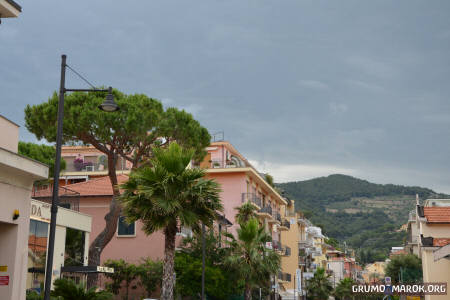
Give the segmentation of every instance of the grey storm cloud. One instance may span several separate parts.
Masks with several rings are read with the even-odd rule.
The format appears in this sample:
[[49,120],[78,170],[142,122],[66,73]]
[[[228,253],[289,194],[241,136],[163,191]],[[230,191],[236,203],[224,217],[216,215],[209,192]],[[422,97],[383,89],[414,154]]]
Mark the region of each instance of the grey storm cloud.
[[[443,192],[450,192],[450,125],[450,1],[299,1],[232,0],[186,1],[128,1],[118,5],[109,1],[38,1],[22,0],[23,13],[16,19],[5,19],[0,26],[0,89],[3,115],[22,125],[24,106],[43,102],[58,88],[60,54],[68,54],[68,63],[98,85],[111,85],[127,93],[143,93],[162,100],[164,105],[180,107],[190,112],[211,131],[225,131],[225,137],[262,170],[273,173],[277,181],[298,180],[340,172],[379,182],[427,186]],[[71,87],[84,87],[84,83],[69,73],[67,83]],[[22,127],[21,139],[32,141],[36,139]]]

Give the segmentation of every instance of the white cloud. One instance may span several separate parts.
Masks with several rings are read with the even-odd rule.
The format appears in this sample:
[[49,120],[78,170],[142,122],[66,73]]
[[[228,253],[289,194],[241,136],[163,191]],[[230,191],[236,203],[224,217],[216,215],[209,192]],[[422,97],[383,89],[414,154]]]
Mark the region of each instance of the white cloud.
[[322,90],[330,88],[328,86],[328,85],[322,82],[314,80],[300,80],[299,83],[300,85],[308,88]]
[[330,104],[329,102],[329,107],[330,111],[334,114],[342,114],[348,111],[348,106],[346,104],[340,103],[331,102]]
[[356,174],[356,170],[353,169],[330,165],[321,165],[293,164],[277,164],[265,161],[257,161],[249,160],[250,162],[258,171],[266,173],[267,172],[271,174],[274,178],[276,182],[301,181],[323,176],[327,176],[333,174],[341,174],[352,175]]
[[354,66],[358,68],[367,74],[376,76],[382,78],[393,78],[398,74],[398,70],[393,67],[392,65],[381,61],[366,57],[357,56],[353,56],[346,59],[347,63]]
[[345,82],[351,86],[352,86],[369,90],[377,92],[383,91],[385,90],[383,87],[373,83],[370,83],[358,80],[350,79],[349,79]]

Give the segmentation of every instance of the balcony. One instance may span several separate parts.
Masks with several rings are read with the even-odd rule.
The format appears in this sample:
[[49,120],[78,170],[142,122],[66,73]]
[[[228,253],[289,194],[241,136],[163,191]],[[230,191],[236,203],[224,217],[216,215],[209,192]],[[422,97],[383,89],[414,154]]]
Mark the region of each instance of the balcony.
[[288,273],[278,272],[278,281],[281,283],[286,283],[291,282],[291,274]]
[[300,240],[299,243],[299,248],[302,249],[312,248],[313,247],[313,243],[312,240]]
[[297,217],[297,213],[296,212],[286,211],[285,216],[286,217],[295,217],[293,218]]
[[260,210],[256,212],[257,215],[263,218],[271,218],[272,216],[272,208],[269,206],[265,206],[260,209]]
[[245,163],[234,160],[213,160],[211,161],[210,162],[210,166],[208,166],[212,169],[214,169],[219,168],[217,169],[224,168],[234,168],[245,167]]
[[269,223],[276,223],[280,225],[281,225],[281,216],[279,212],[277,211],[272,211],[272,219],[269,220]]
[[261,209],[262,202],[260,197],[253,193],[242,193],[241,198],[241,202],[244,203],[249,202],[253,204],[258,210]]
[[281,253],[282,252],[283,252],[282,244],[278,241],[273,240],[272,242],[272,246],[273,250],[274,250]]
[[[106,156],[103,155],[99,156],[85,156],[84,158],[71,156],[64,156],[63,158],[66,162],[66,169],[61,171],[64,173],[85,173],[94,172],[107,173],[108,169],[108,165]],[[116,165],[116,171],[126,171],[130,170],[125,159],[119,158]]]
[[280,223],[282,224],[277,228],[282,231],[286,231],[290,229],[290,222],[286,220],[284,220]]

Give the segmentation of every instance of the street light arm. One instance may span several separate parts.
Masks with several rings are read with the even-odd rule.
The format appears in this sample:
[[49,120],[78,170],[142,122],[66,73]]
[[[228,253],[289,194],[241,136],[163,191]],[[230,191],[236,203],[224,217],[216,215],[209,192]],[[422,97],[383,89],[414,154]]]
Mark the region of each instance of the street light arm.
[[111,90],[109,89],[64,89],[64,92],[108,92]]

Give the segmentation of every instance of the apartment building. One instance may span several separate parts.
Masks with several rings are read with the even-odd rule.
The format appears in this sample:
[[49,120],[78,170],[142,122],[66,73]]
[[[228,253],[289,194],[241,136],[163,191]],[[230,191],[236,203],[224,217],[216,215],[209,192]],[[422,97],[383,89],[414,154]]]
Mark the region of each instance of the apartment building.
[[[206,169],[206,177],[217,181],[221,186],[222,190],[220,194],[224,208],[223,217],[224,222],[217,223],[218,230],[226,230],[234,234],[239,226],[235,220],[236,208],[247,202],[252,203],[257,210],[258,219],[272,237],[272,242],[267,245],[286,257],[291,254],[291,247],[283,245],[282,233],[289,230],[290,226],[289,220],[286,216],[285,206],[288,202],[265,180],[264,175],[259,173],[228,141],[214,142],[206,148],[207,154],[203,161],[191,167],[200,167]],[[92,215],[92,231],[90,235],[91,243],[104,226],[104,216],[108,210],[112,195],[111,185],[107,173],[106,156],[91,146],[63,146],[62,151],[62,156],[66,161],[67,168],[61,173],[60,181],[67,189],[80,194],[79,208],[80,212]],[[122,216],[119,221],[116,235],[102,253],[101,260],[123,258],[134,263],[142,257],[162,258],[164,249],[163,236],[161,231],[147,237],[141,229],[142,225],[138,222],[127,226]],[[131,168],[130,162],[120,159],[117,163],[118,183],[126,181]],[[283,271],[278,275],[279,281],[274,283],[278,288],[283,290],[285,285],[292,281],[292,274]],[[133,249],[132,253],[126,249]]]
[[284,251],[281,260],[281,266],[282,272],[279,277],[279,282],[282,286],[282,290],[280,293],[283,299],[295,299],[295,296],[302,294],[302,273],[304,266],[299,265],[299,241],[303,231],[304,236],[305,227],[298,221],[302,216],[301,212],[295,212],[295,202],[287,198],[287,205],[282,208],[282,213],[284,220],[284,225],[288,230],[281,231],[281,239],[283,242],[283,247]]
[[[425,201],[424,205],[420,205],[417,198],[416,207],[416,217],[418,248],[419,256],[422,260],[423,278],[423,282],[435,282],[446,283],[448,288],[450,285],[450,253],[449,249],[450,241],[450,199],[429,199]],[[424,299],[429,300],[448,299],[449,295],[426,295]]]

